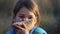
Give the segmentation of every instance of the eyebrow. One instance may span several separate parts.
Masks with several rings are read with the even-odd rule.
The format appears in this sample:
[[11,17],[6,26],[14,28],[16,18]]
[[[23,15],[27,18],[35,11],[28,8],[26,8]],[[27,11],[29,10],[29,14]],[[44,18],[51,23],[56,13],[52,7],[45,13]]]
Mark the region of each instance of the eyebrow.
[[18,14],[21,15],[25,15],[23,14]]
[[[23,14],[19,14],[21,17],[21,15],[26,16]],[[28,16],[31,16],[29,13]]]

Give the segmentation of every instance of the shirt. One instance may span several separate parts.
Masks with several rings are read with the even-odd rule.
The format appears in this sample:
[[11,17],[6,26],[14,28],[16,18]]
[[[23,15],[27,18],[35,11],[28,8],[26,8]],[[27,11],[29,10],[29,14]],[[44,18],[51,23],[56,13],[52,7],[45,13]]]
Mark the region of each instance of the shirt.
[[[39,27],[35,28],[37,27],[35,27],[31,29],[29,33],[30,34],[47,34],[47,32],[43,29]],[[17,33],[13,30],[15,29],[10,29],[6,34],[15,34]]]

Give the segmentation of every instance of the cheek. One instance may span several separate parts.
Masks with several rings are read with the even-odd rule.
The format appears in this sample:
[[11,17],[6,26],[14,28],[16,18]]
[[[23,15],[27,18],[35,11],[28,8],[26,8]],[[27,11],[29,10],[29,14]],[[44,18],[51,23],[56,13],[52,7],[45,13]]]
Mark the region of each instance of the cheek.
[[16,16],[16,21],[19,22],[21,21],[21,18],[17,17]]
[[33,19],[33,24],[35,24],[37,20],[34,14]]
[[33,25],[35,25],[36,21],[36,19],[33,19],[32,22]]
[[20,18],[16,16],[13,20],[15,22],[21,21],[20,20]]
[[35,15],[33,15],[33,20],[34,24],[35,24],[37,20]]

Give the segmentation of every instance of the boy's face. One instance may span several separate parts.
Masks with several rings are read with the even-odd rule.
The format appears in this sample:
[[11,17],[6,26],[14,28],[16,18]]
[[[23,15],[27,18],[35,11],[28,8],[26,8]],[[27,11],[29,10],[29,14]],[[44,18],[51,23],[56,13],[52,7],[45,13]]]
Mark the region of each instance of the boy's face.
[[15,22],[20,22],[25,21],[29,19],[31,19],[33,20],[29,23],[27,24],[30,25],[31,28],[34,27],[34,26],[36,22],[36,17],[33,12],[28,9],[24,7],[20,9],[18,13],[17,13],[15,18],[14,21]]

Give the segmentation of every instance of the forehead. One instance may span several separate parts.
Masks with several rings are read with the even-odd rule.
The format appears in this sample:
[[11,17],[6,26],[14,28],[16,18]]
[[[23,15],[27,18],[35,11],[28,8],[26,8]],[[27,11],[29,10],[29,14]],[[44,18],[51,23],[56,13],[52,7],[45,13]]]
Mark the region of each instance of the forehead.
[[31,14],[35,14],[33,12],[28,9],[24,7],[20,9],[18,13],[19,14],[24,14],[28,15]]

